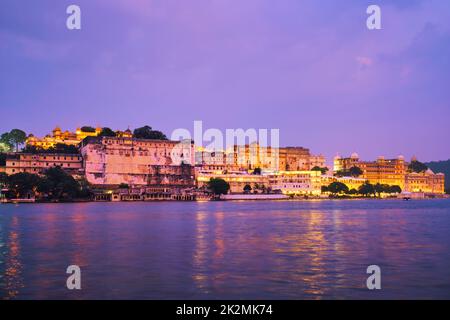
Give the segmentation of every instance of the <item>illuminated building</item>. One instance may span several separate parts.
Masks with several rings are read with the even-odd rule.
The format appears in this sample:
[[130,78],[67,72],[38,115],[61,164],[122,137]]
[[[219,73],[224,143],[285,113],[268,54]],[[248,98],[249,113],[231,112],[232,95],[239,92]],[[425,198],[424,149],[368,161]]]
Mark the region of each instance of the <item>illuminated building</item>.
[[353,189],[358,190],[360,186],[362,186],[367,180],[363,178],[349,177],[338,177],[331,175],[324,175],[320,177],[322,186],[329,186],[331,183],[336,182],[344,183],[347,186],[349,190]]
[[206,172],[199,169],[196,173],[196,180],[198,188],[206,188],[210,179],[215,178],[219,178],[225,180],[230,186],[229,193],[243,193],[245,185],[250,185],[253,193],[256,190],[260,192],[269,187],[269,181],[268,176],[261,175],[257,175],[249,174],[241,172],[226,173],[218,172]]
[[201,188],[206,187],[211,178],[219,178],[224,180],[230,184],[230,193],[243,193],[246,185],[251,186],[251,192],[263,193],[268,191],[273,192],[278,192],[289,195],[320,195],[321,191],[321,179],[320,172],[316,171],[281,171],[261,174],[261,175],[242,172],[205,171],[199,166],[196,171],[196,175],[197,187]]
[[284,147],[279,149],[279,171],[302,171],[310,169],[310,150],[302,147]]
[[195,156],[196,164],[215,169],[248,171],[257,168],[275,171],[305,171],[309,170],[315,166],[325,167],[325,159],[322,155],[316,156],[311,155],[309,149],[301,147],[288,147],[276,148],[260,146],[258,143],[243,145],[236,145],[226,150],[206,150],[200,147],[196,147],[196,154]]
[[397,185],[404,189],[406,169],[406,165],[403,157],[401,155],[396,159],[385,159],[384,157],[380,157],[375,161],[360,161],[359,156],[355,153],[349,158],[342,158],[338,156],[334,158],[334,171],[347,171],[353,167],[359,167],[364,173],[359,177],[368,181],[372,184],[378,184]]
[[310,170],[315,167],[324,168],[326,167],[326,160],[324,156],[322,155],[310,155],[309,158],[309,170]]
[[321,193],[320,175],[321,175],[320,171],[282,171],[269,175],[269,184],[272,190],[280,190],[283,194],[292,195],[320,195]]
[[83,157],[86,180],[90,183],[99,186],[112,186],[124,183],[134,186],[145,185],[153,185],[194,186],[194,168],[189,164],[193,163],[193,145],[190,140],[182,142],[163,140],[149,140],[129,138],[109,137],[94,137],[83,141],[81,147],[81,153]]
[[441,173],[435,174],[432,170],[428,169],[426,172],[418,173],[414,173],[416,172],[406,174],[405,181],[405,190],[409,192],[429,193],[436,194],[445,194],[445,185],[444,187],[445,179],[445,175]]
[[8,154],[6,160],[6,166],[4,167],[4,172],[9,175],[24,172],[34,174],[42,174],[47,169],[58,166],[70,174],[75,175],[79,175],[83,174],[82,157],[78,154],[38,154],[16,153],[14,154]]
[[98,127],[92,132],[82,131],[79,127],[76,132],[62,131],[60,127],[56,127],[52,132],[52,135],[48,135],[42,138],[38,138],[30,134],[26,141],[26,145],[34,146],[40,148],[46,149],[54,147],[58,144],[72,145],[77,146],[81,141],[87,137],[97,136],[101,133],[102,129]]
[[440,194],[444,194],[444,185],[445,175],[441,173],[435,175],[431,170],[421,173],[412,173],[408,172],[408,164],[401,155],[396,159],[387,159],[380,157],[375,161],[360,161],[359,156],[355,153],[349,158],[342,158],[338,155],[334,160],[334,171],[347,171],[352,167],[357,167],[361,169],[363,173],[359,178],[373,184],[398,185],[403,191],[410,192],[419,192]]

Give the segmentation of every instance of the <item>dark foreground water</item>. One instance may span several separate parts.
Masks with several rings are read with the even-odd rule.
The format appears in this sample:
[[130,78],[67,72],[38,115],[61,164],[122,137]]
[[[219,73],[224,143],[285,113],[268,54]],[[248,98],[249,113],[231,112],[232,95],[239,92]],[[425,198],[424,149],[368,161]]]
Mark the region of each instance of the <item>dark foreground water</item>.
[[[371,298],[450,298],[450,200],[409,201],[362,201],[256,202],[214,202],[102,203],[70,204],[0,205],[0,298],[31,299],[234,299],[326,299]],[[369,291],[366,287],[366,268],[373,264],[380,265],[382,274],[382,289]],[[81,270],[81,291],[69,291],[66,287],[66,268],[70,265],[80,265]]]

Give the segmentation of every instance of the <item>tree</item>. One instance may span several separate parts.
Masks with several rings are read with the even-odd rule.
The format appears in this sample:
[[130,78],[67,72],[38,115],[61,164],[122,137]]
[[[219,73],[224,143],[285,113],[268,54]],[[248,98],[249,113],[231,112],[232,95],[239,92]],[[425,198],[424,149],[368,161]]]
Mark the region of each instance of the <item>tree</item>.
[[344,193],[348,193],[349,189],[348,186],[343,183],[339,182],[332,182],[328,187],[329,192],[330,192],[335,195],[338,194]]
[[22,172],[18,173],[12,175],[8,177],[8,183],[7,185],[16,198],[24,197],[31,192],[35,193],[36,190],[40,182],[40,179],[38,175]]
[[104,137],[116,137],[116,133],[111,129],[107,127],[104,127],[100,133],[99,136]]
[[164,135],[161,131],[153,130],[151,126],[146,125],[146,126],[139,128],[135,129],[133,133],[134,137],[138,139],[163,140],[168,140],[165,134]]
[[5,133],[3,133],[0,137],[0,152],[10,152],[12,151],[14,146],[13,145],[10,138],[11,138],[9,133],[7,132]]
[[253,174],[256,175],[261,175],[261,168],[257,167],[259,168],[255,168],[253,171]]
[[354,166],[352,167],[348,170],[348,173],[353,177],[358,177],[363,174],[363,171],[358,167]]
[[86,178],[84,177],[81,178],[77,180],[80,188],[78,195],[79,198],[90,198],[93,194],[90,189],[90,185]]
[[25,143],[27,136],[25,132],[19,129],[14,129],[10,131],[8,135],[8,138],[11,144],[15,146],[15,149],[17,153],[19,150],[19,146]]
[[387,188],[386,192],[392,194],[400,194],[402,191],[401,187],[397,185],[392,185]]
[[70,145],[59,143],[57,143],[54,148],[53,148],[49,150],[55,151],[51,153],[73,154],[78,154],[79,152],[78,147],[74,145]]
[[321,186],[321,192],[324,193],[329,192],[328,186]]
[[125,183],[121,183],[119,186],[120,189],[129,189],[129,185]]
[[79,184],[73,177],[57,166],[46,170],[42,179],[39,184],[38,189],[39,192],[47,194],[48,198],[54,200],[71,199],[77,196],[81,190]]
[[377,184],[374,185],[374,189],[376,194],[378,194],[378,197],[381,197],[381,193],[383,193],[387,191],[387,189],[388,191],[390,187],[389,185],[377,183]]
[[230,185],[224,180],[220,178],[211,178],[208,184],[208,189],[212,191],[215,195],[227,194],[230,188]]
[[429,169],[428,168],[425,164],[416,160],[413,160],[408,166],[409,171],[419,173],[424,172]]
[[335,172],[334,175],[334,176],[339,177],[343,177],[348,175],[348,172],[344,170],[339,170]]
[[2,172],[0,172],[0,186],[6,186],[8,183],[8,175],[6,173]]
[[57,143],[54,147],[52,147],[45,149],[41,147],[32,146],[28,145],[23,148],[22,152],[26,153],[37,154],[39,153],[50,154],[58,153],[63,154],[78,154],[79,152],[78,148],[77,147],[73,145],[69,145],[61,143]]
[[355,189],[353,188],[349,190],[348,194],[353,195],[359,194],[357,193],[359,192]]
[[252,187],[248,184],[246,184],[243,189],[245,193],[250,193],[252,189]]
[[358,193],[365,196],[368,196],[372,194],[375,194],[375,189],[373,185],[367,182],[366,182],[358,188]]
[[0,153],[0,166],[5,166],[6,164],[6,154],[2,153]]
[[323,167],[315,166],[310,170],[313,171],[320,171],[322,175],[326,174],[329,170],[327,167]]
[[84,126],[79,129],[83,132],[91,133],[95,133],[96,131],[96,129],[90,126]]

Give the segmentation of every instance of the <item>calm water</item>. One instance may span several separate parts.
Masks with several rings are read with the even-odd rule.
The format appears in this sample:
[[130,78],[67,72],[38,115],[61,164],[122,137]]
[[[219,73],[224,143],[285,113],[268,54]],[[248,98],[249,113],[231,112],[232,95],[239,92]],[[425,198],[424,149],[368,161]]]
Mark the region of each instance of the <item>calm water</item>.
[[[427,298],[450,299],[450,200],[409,201],[363,201],[255,202],[209,202],[110,203],[23,205],[0,205],[0,297],[20,299],[119,299],[268,299]],[[82,291],[70,291],[66,289],[66,267],[74,263],[82,268]],[[365,288],[367,265],[378,264],[382,270],[382,290],[370,291]]]

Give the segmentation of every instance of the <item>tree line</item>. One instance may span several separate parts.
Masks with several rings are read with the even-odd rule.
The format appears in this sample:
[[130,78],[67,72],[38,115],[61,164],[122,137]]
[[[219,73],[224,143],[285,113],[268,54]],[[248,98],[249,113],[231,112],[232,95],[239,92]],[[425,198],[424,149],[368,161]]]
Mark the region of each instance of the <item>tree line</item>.
[[377,197],[381,197],[381,194],[398,194],[402,192],[401,186],[396,185],[378,184],[373,184],[366,182],[357,189],[351,189],[345,184],[341,182],[334,182],[326,186],[322,186],[321,190],[323,194],[324,193],[329,193],[334,196],[345,195],[360,195],[366,197],[372,196]]
[[58,166],[47,169],[40,175],[22,172],[11,175],[7,175],[6,173],[0,173],[0,185],[8,190],[6,197],[11,199],[24,198],[28,198],[28,196],[38,196],[41,200],[54,201],[70,201],[74,199],[84,198],[88,198],[92,195],[89,190],[87,182],[84,180],[77,181],[70,175]]
[[[134,129],[133,133],[133,137],[139,139],[160,140],[168,140],[167,136],[162,132],[158,130],[154,130],[151,126],[145,125],[145,126],[138,128]],[[110,137],[116,137],[117,133],[110,128],[106,127],[104,127],[100,133],[99,136]]]

